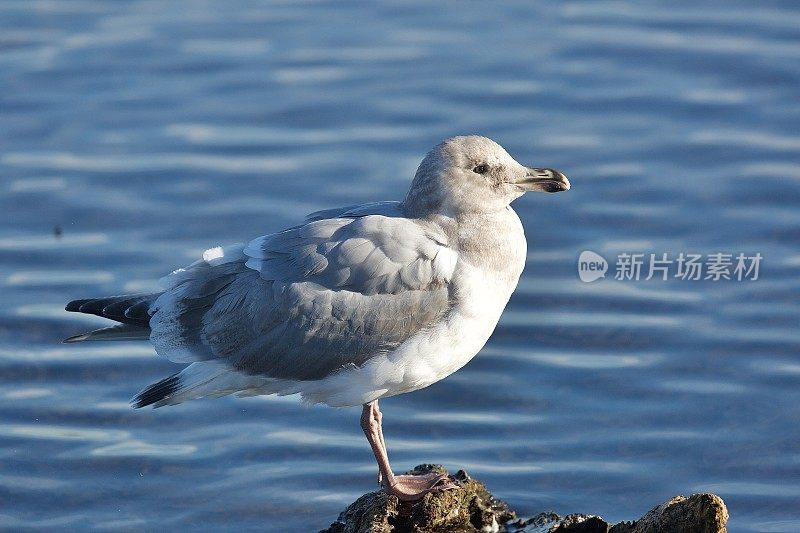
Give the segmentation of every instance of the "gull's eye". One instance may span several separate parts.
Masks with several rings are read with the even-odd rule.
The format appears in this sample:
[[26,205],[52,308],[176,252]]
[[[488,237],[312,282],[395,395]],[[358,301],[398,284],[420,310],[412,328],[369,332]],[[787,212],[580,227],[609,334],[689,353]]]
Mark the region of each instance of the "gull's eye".
[[473,170],[473,172],[480,174],[485,174],[489,169],[488,165],[482,163],[482,164],[477,165]]

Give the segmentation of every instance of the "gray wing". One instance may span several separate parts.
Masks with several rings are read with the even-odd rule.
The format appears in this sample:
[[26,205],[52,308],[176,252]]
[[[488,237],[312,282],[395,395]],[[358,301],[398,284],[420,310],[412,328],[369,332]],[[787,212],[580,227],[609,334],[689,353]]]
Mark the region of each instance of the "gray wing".
[[158,352],[171,360],[183,362],[221,360],[243,373],[286,379],[302,380],[319,379],[347,365],[361,365],[372,356],[392,349],[440,317],[448,308],[448,283],[456,255],[446,247],[446,237],[403,217],[368,214],[368,206],[358,211],[347,207],[348,218],[318,218],[300,226],[256,239],[245,245],[207,251],[204,259],[167,277],[167,289],[151,307],[151,338]]
[[401,208],[401,203],[396,201],[383,201],[379,202],[373,202],[317,211],[306,216],[306,222],[310,222],[315,221],[332,218],[353,218],[368,215],[381,215],[389,217],[404,217]]

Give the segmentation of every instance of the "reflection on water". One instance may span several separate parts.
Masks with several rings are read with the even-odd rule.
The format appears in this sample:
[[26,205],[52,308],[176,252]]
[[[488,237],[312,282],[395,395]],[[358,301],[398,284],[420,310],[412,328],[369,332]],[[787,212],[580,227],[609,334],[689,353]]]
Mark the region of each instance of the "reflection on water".
[[129,440],[115,444],[94,448],[90,453],[95,456],[122,456],[126,457],[149,456],[155,456],[164,457],[180,455],[189,455],[193,453],[197,450],[197,446],[188,445],[151,444],[144,442],[133,440]]
[[91,429],[38,425],[34,426],[18,425],[0,425],[0,435],[7,437],[19,437],[29,439],[62,440],[97,441],[119,440],[128,436],[126,432],[118,431],[107,431]]
[[[158,278],[198,257],[203,250],[281,229],[316,209],[365,201],[401,198],[422,155],[443,136],[474,132],[494,137],[522,162],[564,169],[574,184],[568,195],[526,197],[515,204],[530,238],[527,270],[492,340],[478,357],[453,377],[417,393],[388,400],[383,407],[388,444],[398,470],[426,461],[469,470],[522,513],[589,511],[615,521],[638,516],[669,496],[703,490],[718,492],[729,503],[732,531],[798,531],[795,505],[800,489],[800,415],[799,304],[800,98],[800,11],[793,2],[610,2],[512,2],[486,9],[480,4],[275,2],[80,2],[0,2],[0,287],[0,482],[7,505],[0,513],[0,529],[253,529],[267,523],[280,531],[311,531],[329,524],[344,505],[375,485],[375,465],[358,426],[358,409],[305,408],[294,398],[221,399],[150,411],[132,411],[126,401],[141,388],[181,368],[156,357],[148,345],[119,343],[62,346],[60,339],[103,322],[62,312],[64,302],[77,297],[155,290]],[[761,252],[765,262],[758,282],[614,281],[612,275],[587,285],[576,276],[576,260],[584,249],[600,253]]]
[[41,271],[31,270],[13,272],[5,278],[5,285],[14,286],[31,286],[40,285],[47,286],[60,285],[75,286],[83,284],[86,285],[92,285],[111,282],[114,278],[112,273],[103,271],[88,271],[46,270]]
[[28,233],[20,235],[0,238],[0,250],[9,251],[42,250],[70,249],[75,247],[96,246],[102,245],[108,243],[108,236],[102,233],[78,234],[70,234],[58,239],[54,239],[52,234],[46,235]]

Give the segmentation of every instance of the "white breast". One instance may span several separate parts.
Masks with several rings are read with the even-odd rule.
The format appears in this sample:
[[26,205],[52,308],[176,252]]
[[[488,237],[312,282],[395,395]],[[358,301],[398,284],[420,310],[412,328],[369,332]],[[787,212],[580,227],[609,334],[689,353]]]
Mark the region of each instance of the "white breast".
[[354,367],[327,377],[304,390],[304,395],[313,401],[317,398],[331,406],[354,405],[427,387],[460,369],[478,353],[492,334],[521,274],[525,262],[526,246],[521,224],[515,213],[510,210],[501,227],[492,228],[493,237],[489,246],[478,256],[443,248],[435,262],[435,269],[442,278],[448,279],[453,306],[437,323],[417,333],[391,352],[374,356],[361,367]]
[[450,311],[446,318],[432,328],[410,340],[388,357],[404,368],[401,382],[396,384],[391,393],[397,394],[423,388],[444,378],[461,368],[477,354],[492,334],[514,287],[499,283],[476,268],[467,265],[458,268],[453,281],[459,285],[459,290],[470,294]]
[[471,254],[460,253],[456,262],[451,281],[451,300],[455,303],[447,316],[433,327],[420,333],[402,345],[387,357],[398,367],[403,369],[402,379],[388,387],[387,396],[419,389],[440,380],[461,368],[477,354],[492,334],[507,303],[516,286],[524,265],[527,247],[521,223],[515,212],[510,208],[497,219],[489,220],[482,234],[475,237],[488,244],[485,248],[473,244],[470,248],[479,252]]

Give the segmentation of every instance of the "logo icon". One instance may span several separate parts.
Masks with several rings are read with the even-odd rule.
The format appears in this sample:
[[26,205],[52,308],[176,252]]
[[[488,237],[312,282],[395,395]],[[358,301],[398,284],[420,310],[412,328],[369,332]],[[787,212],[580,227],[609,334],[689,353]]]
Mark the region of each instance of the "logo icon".
[[578,264],[578,273],[579,277],[582,282],[589,283],[605,277],[608,267],[607,261],[601,256],[595,252],[586,250],[580,253]]

